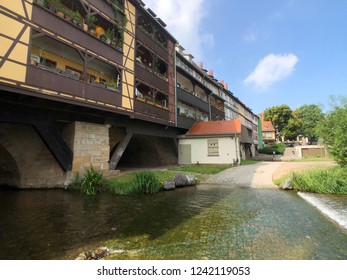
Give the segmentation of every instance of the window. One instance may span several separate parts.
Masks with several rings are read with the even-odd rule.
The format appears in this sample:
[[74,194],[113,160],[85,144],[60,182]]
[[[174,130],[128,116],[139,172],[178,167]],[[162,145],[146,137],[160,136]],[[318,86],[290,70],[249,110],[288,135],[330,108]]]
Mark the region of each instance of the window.
[[208,156],[219,156],[219,146],[218,139],[209,139],[207,140],[208,150]]

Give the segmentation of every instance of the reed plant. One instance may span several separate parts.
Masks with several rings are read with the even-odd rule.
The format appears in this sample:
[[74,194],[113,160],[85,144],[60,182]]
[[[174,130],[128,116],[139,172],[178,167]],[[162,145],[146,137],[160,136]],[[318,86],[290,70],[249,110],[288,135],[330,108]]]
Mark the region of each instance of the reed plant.
[[106,185],[106,181],[104,177],[102,172],[100,172],[96,171],[92,166],[87,171],[83,178],[81,180],[81,192],[89,196],[94,195],[101,191],[104,186]]
[[294,189],[298,191],[317,193],[330,194],[347,194],[347,167],[333,167],[326,170],[317,170],[309,171],[301,173],[293,173],[293,181]]
[[163,185],[154,173],[149,171],[140,172],[136,173],[131,177],[125,180],[121,180],[109,181],[108,188],[110,192],[115,194],[122,195],[132,195],[149,194],[153,194],[158,192],[163,189]]

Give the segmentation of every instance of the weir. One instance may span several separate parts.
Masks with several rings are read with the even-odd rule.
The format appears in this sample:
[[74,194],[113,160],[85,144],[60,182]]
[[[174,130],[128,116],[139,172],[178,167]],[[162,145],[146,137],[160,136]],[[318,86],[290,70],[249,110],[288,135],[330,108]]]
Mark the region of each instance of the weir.
[[306,193],[300,192],[297,194],[311,204],[321,212],[335,222],[340,226],[347,230],[347,203],[343,196],[334,195],[320,194]]

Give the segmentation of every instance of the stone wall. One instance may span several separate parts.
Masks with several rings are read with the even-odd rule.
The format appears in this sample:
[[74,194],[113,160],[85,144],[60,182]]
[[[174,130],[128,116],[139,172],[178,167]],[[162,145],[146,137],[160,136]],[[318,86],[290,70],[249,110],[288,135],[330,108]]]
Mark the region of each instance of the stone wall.
[[0,184],[5,184],[23,188],[41,188],[66,185],[66,174],[61,168],[53,156],[32,126],[19,124],[0,123],[0,159],[1,170],[0,173]]
[[39,188],[64,187],[69,184],[77,172],[82,174],[92,166],[97,170],[108,171],[109,165],[108,166],[110,149],[109,144],[109,126],[105,125],[77,122],[65,125],[62,129],[64,139],[72,151],[74,156],[73,159],[72,172],[64,172],[54,157],[36,131],[31,125],[0,123],[0,185],[9,185],[24,188]]
[[[105,171],[109,169],[109,156],[110,152],[109,139],[109,125],[92,124],[90,123],[74,122],[76,123],[70,124],[74,126],[74,137],[72,150],[74,155],[73,159],[73,163],[72,172],[78,172],[83,173],[92,166],[97,170]],[[66,132],[71,131],[71,128],[68,128]]]

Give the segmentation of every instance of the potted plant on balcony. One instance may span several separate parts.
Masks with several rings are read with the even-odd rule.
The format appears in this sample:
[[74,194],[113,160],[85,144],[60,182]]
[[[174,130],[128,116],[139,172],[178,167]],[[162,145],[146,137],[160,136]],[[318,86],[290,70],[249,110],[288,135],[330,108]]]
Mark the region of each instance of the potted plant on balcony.
[[63,13],[64,11],[65,18],[67,21],[72,22],[72,18],[74,14],[74,13],[71,9],[67,8],[64,8]]
[[82,18],[80,13],[78,12],[80,11],[76,11],[72,13],[72,23],[78,26],[81,24],[81,18]]
[[61,4],[61,1],[59,0],[47,0],[47,4],[48,8],[52,13],[56,13],[57,9]]
[[103,35],[105,38],[107,44],[111,44],[111,42],[114,38],[114,29],[112,29],[108,28]]
[[92,30],[95,30],[96,25],[97,21],[97,19],[94,15],[88,14],[86,18],[85,19],[85,24],[87,24],[88,28],[88,30],[92,33],[93,33]]
[[113,81],[106,81],[105,84],[106,88],[112,90],[116,90],[117,86],[117,85],[116,81],[112,80]]

